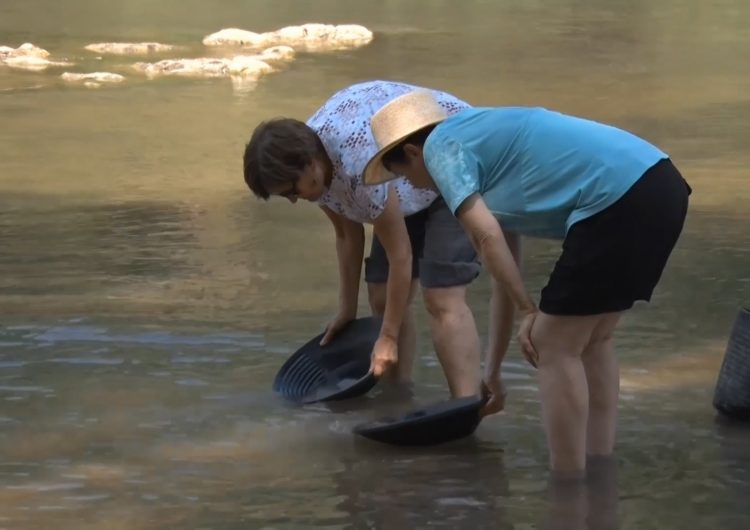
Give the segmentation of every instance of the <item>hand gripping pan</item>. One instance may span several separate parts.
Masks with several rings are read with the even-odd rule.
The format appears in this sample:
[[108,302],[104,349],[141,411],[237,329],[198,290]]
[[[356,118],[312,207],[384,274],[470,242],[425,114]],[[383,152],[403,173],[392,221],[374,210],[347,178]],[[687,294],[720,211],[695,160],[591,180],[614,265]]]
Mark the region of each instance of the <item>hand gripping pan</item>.
[[283,365],[277,374],[273,383],[273,389],[287,399],[304,404],[347,399],[366,394],[378,381],[370,371],[372,349],[380,331],[380,319],[368,317],[354,320],[338,333],[330,343],[322,348],[319,344],[324,334],[316,336],[294,353]]
[[435,445],[462,438],[470,435],[475,431],[481,420],[479,413],[486,400],[477,396],[471,396],[436,403],[421,409],[414,410],[396,418],[386,417],[375,421],[357,425],[354,429],[354,433],[376,441],[394,445],[413,446]]

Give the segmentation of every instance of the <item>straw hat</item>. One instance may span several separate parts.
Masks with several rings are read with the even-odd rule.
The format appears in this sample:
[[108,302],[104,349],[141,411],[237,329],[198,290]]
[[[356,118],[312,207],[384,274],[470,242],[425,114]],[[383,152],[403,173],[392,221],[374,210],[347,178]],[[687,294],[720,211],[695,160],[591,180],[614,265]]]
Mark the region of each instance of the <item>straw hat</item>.
[[371,127],[373,136],[379,149],[366,165],[363,174],[364,184],[378,184],[396,177],[383,166],[382,161],[383,155],[410,135],[424,128],[438,123],[447,118],[447,113],[439,104],[430,91],[424,90],[414,90],[391,101],[374,114],[371,119]]

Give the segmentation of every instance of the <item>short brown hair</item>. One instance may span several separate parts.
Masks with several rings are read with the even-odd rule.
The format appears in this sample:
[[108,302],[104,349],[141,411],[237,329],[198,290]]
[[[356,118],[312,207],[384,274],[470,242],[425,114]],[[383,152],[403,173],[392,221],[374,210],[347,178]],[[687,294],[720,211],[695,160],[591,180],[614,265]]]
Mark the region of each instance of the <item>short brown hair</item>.
[[390,171],[390,166],[395,163],[404,163],[406,160],[404,149],[405,144],[413,144],[422,147],[430,133],[434,130],[436,124],[421,129],[413,133],[386,152],[383,155],[381,160],[384,167]]
[[269,190],[277,189],[283,185],[296,183],[305,167],[325,153],[324,146],[315,131],[301,121],[289,118],[277,118],[263,122],[257,126],[245,148],[243,160],[244,164],[244,178],[247,185],[257,197],[267,200],[270,196]]

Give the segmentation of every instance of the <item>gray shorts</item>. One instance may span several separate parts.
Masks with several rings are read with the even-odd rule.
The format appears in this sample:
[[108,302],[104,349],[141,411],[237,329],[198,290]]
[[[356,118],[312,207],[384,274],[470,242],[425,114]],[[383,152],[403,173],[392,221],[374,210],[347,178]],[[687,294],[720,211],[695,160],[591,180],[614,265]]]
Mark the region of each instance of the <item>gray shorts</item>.
[[[412,248],[412,278],[419,278],[423,288],[437,288],[467,285],[477,277],[480,271],[480,264],[474,248],[461,225],[449,209],[442,198],[438,198],[426,209],[406,217],[405,221]],[[389,266],[385,250],[377,237],[373,237],[370,255],[365,261],[365,281],[369,283],[386,283]]]

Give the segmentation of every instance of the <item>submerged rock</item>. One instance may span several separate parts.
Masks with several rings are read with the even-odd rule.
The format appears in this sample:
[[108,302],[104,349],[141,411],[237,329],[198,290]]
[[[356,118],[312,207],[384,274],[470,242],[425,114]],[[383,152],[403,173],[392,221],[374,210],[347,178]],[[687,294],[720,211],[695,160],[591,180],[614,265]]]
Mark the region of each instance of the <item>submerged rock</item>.
[[265,34],[260,34],[253,32],[235,28],[227,28],[207,36],[202,41],[205,46],[250,46],[261,47],[266,44],[266,39]]
[[262,51],[258,56],[262,61],[271,62],[285,62],[293,60],[295,56],[295,52],[294,49],[288,46],[273,46]]
[[77,73],[66,72],[61,75],[61,77],[64,81],[71,82],[82,82],[87,86],[92,85],[101,86],[102,83],[119,83],[125,80],[125,77],[119,74],[107,72]]
[[139,62],[134,64],[134,68],[152,78],[157,76],[176,75],[192,77],[222,77],[235,76],[247,78],[258,78],[273,71],[273,67],[256,56],[239,55],[231,58],[201,58],[164,60],[154,63]]
[[227,61],[229,72],[232,76],[251,77],[260,77],[263,75],[270,73],[274,70],[268,63],[255,56],[245,56],[239,55]]
[[272,32],[259,33],[233,28],[223,29],[204,38],[202,43],[207,46],[237,46],[264,47],[282,45],[300,49],[318,51],[354,48],[368,44],[373,38],[372,32],[363,26],[351,24],[341,25],[333,25],[311,23],[298,26],[288,26]]
[[17,48],[5,46],[0,46],[0,64],[4,64],[12,68],[34,71],[40,71],[52,66],[70,66],[74,64],[67,61],[52,61],[48,59],[50,53],[46,50],[29,43],[25,43]]
[[46,58],[51,54],[45,49],[38,47],[31,43],[25,43],[15,49],[7,46],[0,46],[0,59],[4,59],[10,57],[29,57]]
[[41,71],[51,67],[69,67],[75,64],[67,61],[52,61],[43,58],[31,56],[17,56],[15,57],[9,57],[2,61],[2,63],[12,68],[33,71]]
[[194,59],[172,59],[162,60],[154,63],[140,62],[133,64],[134,69],[145,74],[149,77],[154,77],[162,75],[174,75],[196,77],[224,77],[229,75],[229,72],[226,60],[222,59],[202,58]]
[[93,43],[85,46],[85,49],[94,52],[104,54],[129,55],[142,55],[172,51],[178,48],[177,46],[155,42],[103,42],[99,43]]
[[297,45],[309,50],[332,50],[354,48],[366,45],[372,40],[373,36],[371,31],[361,25],[342,25],[307,24],[300,26],[289,26],[273,32],[277,44]]

